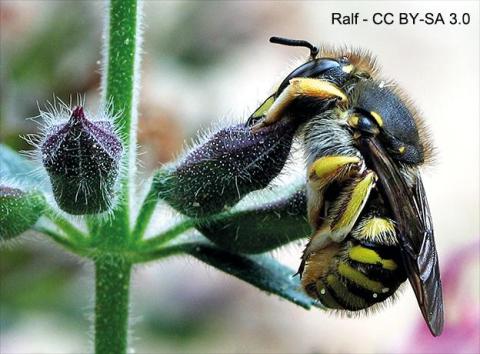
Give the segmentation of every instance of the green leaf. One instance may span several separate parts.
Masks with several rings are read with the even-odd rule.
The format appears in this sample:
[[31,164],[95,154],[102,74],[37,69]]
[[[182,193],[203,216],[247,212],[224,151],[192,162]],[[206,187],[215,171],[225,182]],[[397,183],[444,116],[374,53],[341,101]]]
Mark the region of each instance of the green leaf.
[[263,255],[249,256],[232,253],[207,243],[189,243],[181,245],[184,252],[224,272],[234,276],[260,289],[269,293],[275,294],[304,308],[308,309],[313,306],[317,306],[316,301],[302,292],[300,283],[298,277],[293,277],[295,272],[289,268],[283,265],[268,255]]
[[269,202],[260,204],[254,200],[248,202],[249,206],[245,208],[241,207],[209,219],[201,219],[195,227],[206,237],[220,247],[238,253],[262,253],[279,247],[295,240],[307,237],[311,231],[307,218],[307,210],[305,188],[301,187],[288,196]]
[[26,193],[19,189],[1,185],[0,188],[0,241],[5,241],[13,238],[19,235],[33,226],[38,219],[42,214],[46,206],[44,197],[41,193],[36,191],[26,192]]
[[45,199],[38,189],[46,188],[45,180],[35,169],[34,165],[29,161],[13,150],[6,145],[0,144],[0,175],[2,179],[0,187],[0,241],[11,239],[19,235],[34,225],[45,209],[46,203]]
[[2,179],[12,180],[21,185],[27,187],[34,187],[42,189],[46,188],[46,180],[39,171],[35,171],[35,166],[29,161],[13,150],[6,145],[0,144],[0,175]]

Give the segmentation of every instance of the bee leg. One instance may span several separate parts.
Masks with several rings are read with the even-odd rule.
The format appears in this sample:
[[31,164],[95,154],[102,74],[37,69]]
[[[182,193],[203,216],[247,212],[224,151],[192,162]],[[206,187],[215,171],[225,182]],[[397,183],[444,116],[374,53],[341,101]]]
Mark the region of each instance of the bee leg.
[[316,98],[321,100],[334,99],[338,99],[342,102],[346,102],[349,100],[343,91],[342,91],[334,84],[324,80],[309,78],[292,78],[289,84],[276,99],[267,112],[264,119],[252,127],[252,131],[257,131],[261,128],[272,124],[280,119],[288,106],[297,98],[302,96]]
[[305,250],[303,259],[307,257],[313,252],[315,252],[324,247],[332,241],[339,243],[350,233],[366,203],[372,189],[375,185],[377,179],[376,174],[372,171],[366,171],[354,180],[351,184],[344,189],[339,198],[334,201],[332,206],[329,208],[327,216],[321,226],[315,232]]
[[346,177],[353,177],[360,170],[363,163],[361,159],[356,156],[335,155],[331,156],[324,156],[319,158],[313,162],[307,172],[309,181],[307,191],[309,195],[308,202],[308,212],[310,225],[317,230],[323,222],[321,215],[324,208],[324,202],[323,197],[324,191],[329,184],[335,181],[341,181]]
[[329,212],[331,216],[331,220],[330,224],[331,232],[330,236],[332,240],[339,242],[343,240],[346,235],[350,233],[361,212],[362,211],[377,180],[376,174],[372,171],[366,170],[361,177],[356,179],[340,196],[334,204]]
[[[312,252],[317,252],[328,245],[332,241],[341,242],[351,230],[355,223],[367,200],[371,190],[375,184],[376,178],[374,172],[366,171],[362,174],[358,174],[364,162],[357,156],[336,155],[338,156],[324,156],[313,162],[308,172],[309,181],[307,191],[311,195],[308,199],[308,215],[310,224],[316,230],[313,234],[303,253],[302,260],[298,273],[302,274],[305,262]],[[325,218],[321,215],[325,209],[323,195],[325,188],[332,182],[354,177],[357,176],[350,185],[346,187],[344,191],[329,209]]]
[[308,173],[309,182],[314,185],[320,184],[319,187],[325,186],[335,180],[337,180],[347,176],[352,172],[358,172],[361,164],[361,159],[356,156],[351,156],[337,155],[335,156],[325,156],[318,159],[310,166]]

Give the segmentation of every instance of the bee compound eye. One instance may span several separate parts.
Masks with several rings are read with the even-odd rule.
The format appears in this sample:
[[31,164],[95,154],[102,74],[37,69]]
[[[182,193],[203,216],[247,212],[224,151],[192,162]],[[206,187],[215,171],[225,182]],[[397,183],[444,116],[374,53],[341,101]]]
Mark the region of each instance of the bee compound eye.
[[375,120],[367,115],[357,113],[350,116],[347,121],[348,125],[353,128],[358,132],[367,134],[376,135],[380,132],[379,126]]

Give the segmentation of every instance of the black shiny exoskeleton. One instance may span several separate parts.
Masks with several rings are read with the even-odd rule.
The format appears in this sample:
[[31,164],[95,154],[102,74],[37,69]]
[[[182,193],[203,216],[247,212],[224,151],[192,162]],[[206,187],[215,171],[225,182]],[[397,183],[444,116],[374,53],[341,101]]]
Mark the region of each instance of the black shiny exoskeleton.
[[329,81],[340,87],[344,85],[347,81],[351,79],[352,75],[344,71],[343,68],[349,66],[350,64],[347,59],[318,58],[309,61],[293,70],[282,82],[277,89],[275,96],[276,97],[287,87],[291,79],[300,77],[317,78]]
[[379,86],[378,82],[367,80],[358,82],[351,94],[353,100],[352,105],[359,116],[369,118],[364,120],[360,119],[359,125],[358,129],[367,132],[373,128],[367,125],[376,119],[371,115],[376,113],[377,117],[381,117],[381,121],[377,122],[380,127],[379,139],[383,142],[394,159],[405,163],[414,164],[421,164],[424,160],[424,148],[420,140],[417,124],[412,113],[402,101],[397,93],[392,89],[387,86]]

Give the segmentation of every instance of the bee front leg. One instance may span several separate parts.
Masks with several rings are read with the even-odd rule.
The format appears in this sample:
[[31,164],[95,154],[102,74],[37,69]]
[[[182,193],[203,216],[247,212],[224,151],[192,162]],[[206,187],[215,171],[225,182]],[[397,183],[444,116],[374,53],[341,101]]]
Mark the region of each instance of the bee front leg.
[[324,80],[309,78],[294,78],[290,80],[289,84],[279,95],[266,113],[264,119],[253,126],[252,131],[257,131],[261,128],[272,124],[280,120],[288,107],[297,97],[309,97],[321,100],[333,99],[337,99],[344,103],[348,102],[348,99],[344,92],[335,85],[334,84]]
[[308,171],[309,184],[318,185],[320,189],[335,180],[341,180],[346,177],[347,177],[353,173],[357,173],[361,167],[362,161],[358,156],[352,156],[337,155],[333,156],[327,156],[321,157],[314,161]]

